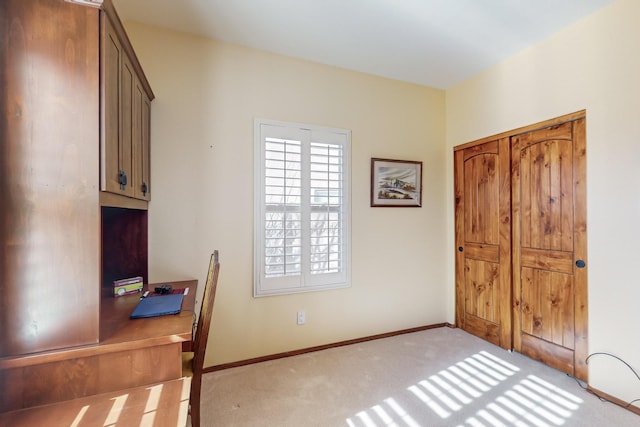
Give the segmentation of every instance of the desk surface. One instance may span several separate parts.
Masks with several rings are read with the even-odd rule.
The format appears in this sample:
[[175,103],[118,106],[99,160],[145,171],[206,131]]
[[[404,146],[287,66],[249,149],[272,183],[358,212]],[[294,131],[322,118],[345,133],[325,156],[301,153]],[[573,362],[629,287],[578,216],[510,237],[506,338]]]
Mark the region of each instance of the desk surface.
[[[180,379],[182,370],[181,355],[182,347],[192,339],[193,312],[197,280],[171,283],[174,288],[191,288],[183,300],[182,313],[174,315],[131,320],[130,315],[140,298],[139,294],[120,297],[106,296],[101,299],[101,341],[95,344],[15,357],[0,359],[0,413],[76,399],[100,394],[132,389],[149,384],[155,384]],[[14,425],[4,423],[0,418],[0,425]],[[27,425],[43,425],[41,422]]]
[[[108,345],[150,340],[164,340],[168,342],[190,341],[194,319],[195,296],[197,284],[196,280],[175,282],[162,282],[170,284],[174,289],[190,288],[188,294],[184,297],[180,314],[138,319],[129,319],[130,315],[140,300],[140,294],[125,295],[120,297],[104,296],[101,300],[100,331],[100,345]],[[158,284],[149,284],[144,287],[143,291],[154,289]]]
[[[0,359],[0,369],[10,369],[45,363],[61,361],[70,359],[144,348],[179,342],[187,342],[191,340],[194,317],[195,296],[197,288],[197,280],[174,282],[164,282],[172,285],[174,289],[189,287],[189,292],[183,300],[181,314],[131,320],[129,316],[139,301],[141,295],[135,294],[115,298],[112,294],[108,296],[104,292],[101,300],[100,327],[100,342],[92,345],[64,349],[48,352]],[[144,289],[153,288],[158,284],[147,284]]]

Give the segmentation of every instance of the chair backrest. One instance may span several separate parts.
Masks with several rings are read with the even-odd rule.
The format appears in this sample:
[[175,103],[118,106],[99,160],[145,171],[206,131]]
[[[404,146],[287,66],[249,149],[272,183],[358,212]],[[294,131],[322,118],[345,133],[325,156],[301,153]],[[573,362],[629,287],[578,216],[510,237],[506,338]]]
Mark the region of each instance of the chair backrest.
[[202,302],[200,309],[200,313],[195,330],[192,349],[194,353],[193,363],[193,367],[194,374],[201,373],[203,367],[204,359],[209,333],[219,273],[220,267],[218,250],[215,250],[211,256]]

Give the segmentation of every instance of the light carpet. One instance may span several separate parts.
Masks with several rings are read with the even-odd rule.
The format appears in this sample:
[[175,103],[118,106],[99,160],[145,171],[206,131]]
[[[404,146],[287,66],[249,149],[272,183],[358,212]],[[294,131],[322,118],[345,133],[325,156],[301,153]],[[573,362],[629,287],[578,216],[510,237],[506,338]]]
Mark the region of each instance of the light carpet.
[[570,426],[640,426],[640,416],[611,403],[603,402],[583,389],[576,380],[554,369],[514,352],[509,352],[460,330],[445,327],[412,333],[209,373],[203,377],[202,404],[202,426],[207,427],[311,427],[316,426],[375,427],[458,426],[481,427],[520,426],[543,427]]

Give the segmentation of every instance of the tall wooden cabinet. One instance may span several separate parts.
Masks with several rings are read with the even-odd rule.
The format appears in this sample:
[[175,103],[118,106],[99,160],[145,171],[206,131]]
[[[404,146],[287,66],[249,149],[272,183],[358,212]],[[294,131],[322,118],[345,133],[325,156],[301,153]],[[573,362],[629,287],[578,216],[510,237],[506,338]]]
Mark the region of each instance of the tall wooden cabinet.
[[150,104],[153,94],[110,0],[94,1],[95,7],[75,3],[71,0],[2,0],[0,4],[0,79],[3,88],[0,99],[0,268],[0,359],[94,344],[100,342],[100,301],[106,281],[121,276],[147,274],[147,204],[150,197],[149,164],[150,130]]
[[[61,403],[81,398],[91,406],[92,416],[108,422],[111,414],[96,412],[97,407],[111,408],[111,395],[146,396],[148,386],[157,385],[163,393],[180,382],[182,344],[191,340],[197,281],[191,280],[173,284],[174,288],[187,287],[193,290],[183,301],[183,312],[175,316],[130,320],[129,315],[140,299],[135,295],[113,298],[112,280],[142,275],[148,290],[154,287],[148,284],[148,227],[150,124],[150,103],[154,96],[110,0],[0,0],[0,227],[0,420],[29,420],[28,425],[43,425],[29,418],[45,406],[58,415]],[[187,419],[183,396],[165,396],[158,400],[167,404],[172,417]],[[63,421],[40,415],[47,422]],[[135,404],[128,411],[138,413]]]
[[67,3],[61,0],[2,0],[0,4],[0,80],[3,86],[0,95],[1,120],[0,133],[0,357],[23,354],[96,343],[99,337],[100,262],[99,145],[100,110],[99,105],[99,10]]

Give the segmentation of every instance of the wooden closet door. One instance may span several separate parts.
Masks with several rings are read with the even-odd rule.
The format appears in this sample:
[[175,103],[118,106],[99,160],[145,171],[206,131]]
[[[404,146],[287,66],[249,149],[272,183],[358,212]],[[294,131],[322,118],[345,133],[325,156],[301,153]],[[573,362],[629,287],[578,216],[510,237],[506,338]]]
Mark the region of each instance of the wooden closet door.
[[585,118],[553,126],[512,137],[512,200],[513,222],[514,350],[582,379],[586,379],[587,331],[586,219],[585,146]]
[[510,184],[510,169],[509,138],[501,138],[455,152],[454,164],[455,184],[456,289],[456,324],[463,329],[506,349],[512,349],[511,309]]

